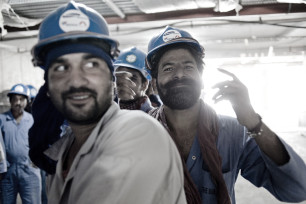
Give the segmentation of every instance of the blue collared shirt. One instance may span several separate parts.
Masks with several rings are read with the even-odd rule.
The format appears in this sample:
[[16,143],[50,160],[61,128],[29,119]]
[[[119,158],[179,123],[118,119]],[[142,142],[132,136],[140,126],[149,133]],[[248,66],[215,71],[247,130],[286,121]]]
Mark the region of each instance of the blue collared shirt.
[[29,148],[28,137],[28,133],[30,128],[33,124],[33,120],[32,115],[24,111],[22,118],[18,125],[10,110],[6,112],[0,115],[0,126],[4,142],[6,153],[6,159],[8,164],[13,163],[23,164],[27,165],[31,163],[28,154]]
[[[243,177],[258,187],[263,187],[270,191],[277,199],[287,202],[299,202],[306,199],[306,166],[304,162],[293,150],[288,144],[281,140],[290,157],[289,162],[279,167],[265,155],[260,149],[254,139],[250,139],[246,134],[246,129],[238,123],[236,119],[225,116],[219,116],[219,134],[217,144],[217,148],[222,159],[222,167],[223,175],[233,204],[235,204],[235,197],[234,186],[239,173],[240,172]],[[187,160],[186,163],[190,173],[199,191],[204,203],[212,204],[217,203],[216,196],[216,190],[207,166],[203,160],[201,153],[200,146],[197,137],[194,141]]]

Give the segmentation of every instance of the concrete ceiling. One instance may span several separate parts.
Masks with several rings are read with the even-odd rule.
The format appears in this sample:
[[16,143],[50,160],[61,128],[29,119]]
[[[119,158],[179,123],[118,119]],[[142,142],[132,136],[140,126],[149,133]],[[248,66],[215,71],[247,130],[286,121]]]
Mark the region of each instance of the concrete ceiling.
[[[153,1],[145,0],[85,0],[87,1],[76,0],[76,2],[84,3],[101,13],[109,24],[111,35],[120,42],[120,49],[132,46],[136,46],[146,51],[148,42],[153,35],[166,25],[170,25],[188,30],[197,39],[202,43],[206,50],[207,57],[212,58],[250,56],[248,57],[275,55],[279,56],[292,55],[304,55],[306,48],[306,9],[305,0],[294,0],[300,3],[281,3],[275,0],[181,0],[177,1],[169,0],[157,0]],[[34,42],[41,19],[57,7],[67,2],[67,0],[12,0],[8,1],[2,0],[3,29],[1,29],[1,37],[0,48],[11,48],[17,46],[16,50],[24,50],[28,52],[30,48],[17,47],[20,43],[15,40],[30,38]],[[3,32],[4,29],[8,32],[5,36]],[[166,7],[169,11],[164,11]]]

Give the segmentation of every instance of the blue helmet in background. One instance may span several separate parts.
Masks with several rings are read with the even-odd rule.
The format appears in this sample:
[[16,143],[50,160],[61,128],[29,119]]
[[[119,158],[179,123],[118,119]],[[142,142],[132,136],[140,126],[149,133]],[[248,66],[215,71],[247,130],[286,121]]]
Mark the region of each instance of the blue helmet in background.
[[176,44],[187,44],[193,47],[197,51],[204,57],[204,48],[200,45],[198,41],[191,36],[191,34],[183,30],[169,26],[166,26],[162,31],[151,39],[148,46],[148,53],[146,59],[146,64],[147,66],[151,71],[152,67],[152,59],[156,53],[160,51],[160,49],[164,48],[169,45]]
[[135,47],[131,47],[133,48],[129,48],[122,51],[114,63],[115,69],[119,67],[125,67],[133,69],[135,69],[141,72],[141,73],[146,79],[151,80],[151,78],[150,71],[146,69],[145,62],[146,56],[145,52],[144,52],[139,49]]
[[81,42],[92,44],[103,49],[111,58],[114,58],[118,52],[118,42],[115,40],[109,37],[109,32],[107,23],[103,17],[99,13],[83,4],[77,3],[71,0],[69,3],[50,13],[41,23],[39,31],[38,42],[32,49],[33,62],[35,66],[40,66],[43,68],[44,62],[45,64],[46,51],[51,48],[66,42],[72,42],[83,41]]
[[27,85],[27,87],[29,90],[30,99],[32,100],[36,97],[37,93],[37,89],[33,86],[31,85]]
[[11,97],[10,96],[14,94],[20,95],[24,95],[23,96],[27,97],[27,99],[29,99],[30,93],[28,87],[23,84],[19,83],[19,84],[14,85],[10,90],[7,95],[7,96]]

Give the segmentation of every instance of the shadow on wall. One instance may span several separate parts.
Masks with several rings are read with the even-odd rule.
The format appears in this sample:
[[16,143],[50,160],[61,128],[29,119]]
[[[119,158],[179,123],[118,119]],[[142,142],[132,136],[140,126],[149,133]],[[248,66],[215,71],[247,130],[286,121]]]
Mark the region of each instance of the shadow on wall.
[[10,109],[10,105],[9,100],[7,96],[7,94],[9,91],[10,90],[5,90],[1,92],[0,95],[0,113],[2,113],[9,110]]

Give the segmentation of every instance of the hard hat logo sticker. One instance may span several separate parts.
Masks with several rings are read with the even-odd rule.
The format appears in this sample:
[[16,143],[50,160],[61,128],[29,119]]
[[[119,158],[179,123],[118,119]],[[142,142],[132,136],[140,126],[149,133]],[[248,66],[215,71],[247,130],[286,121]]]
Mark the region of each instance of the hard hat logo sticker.
[[127,62],[131,63],[135,62],[137,58],[136,55],[132,54],[131,55],[127,55],[126,60]]
[[59,20],[59,25],[61,29],[65,32],[74,31],[85,31],[89,28],[90,24],[89,18],[85,14],[78,10],[70,9],[72,10],[68,10],[62,14]]
[[180,33],[176,30],[170,30],[166,31],[163,35],[163,41],[166,42],[167,42],[174,39],[182,37]]

